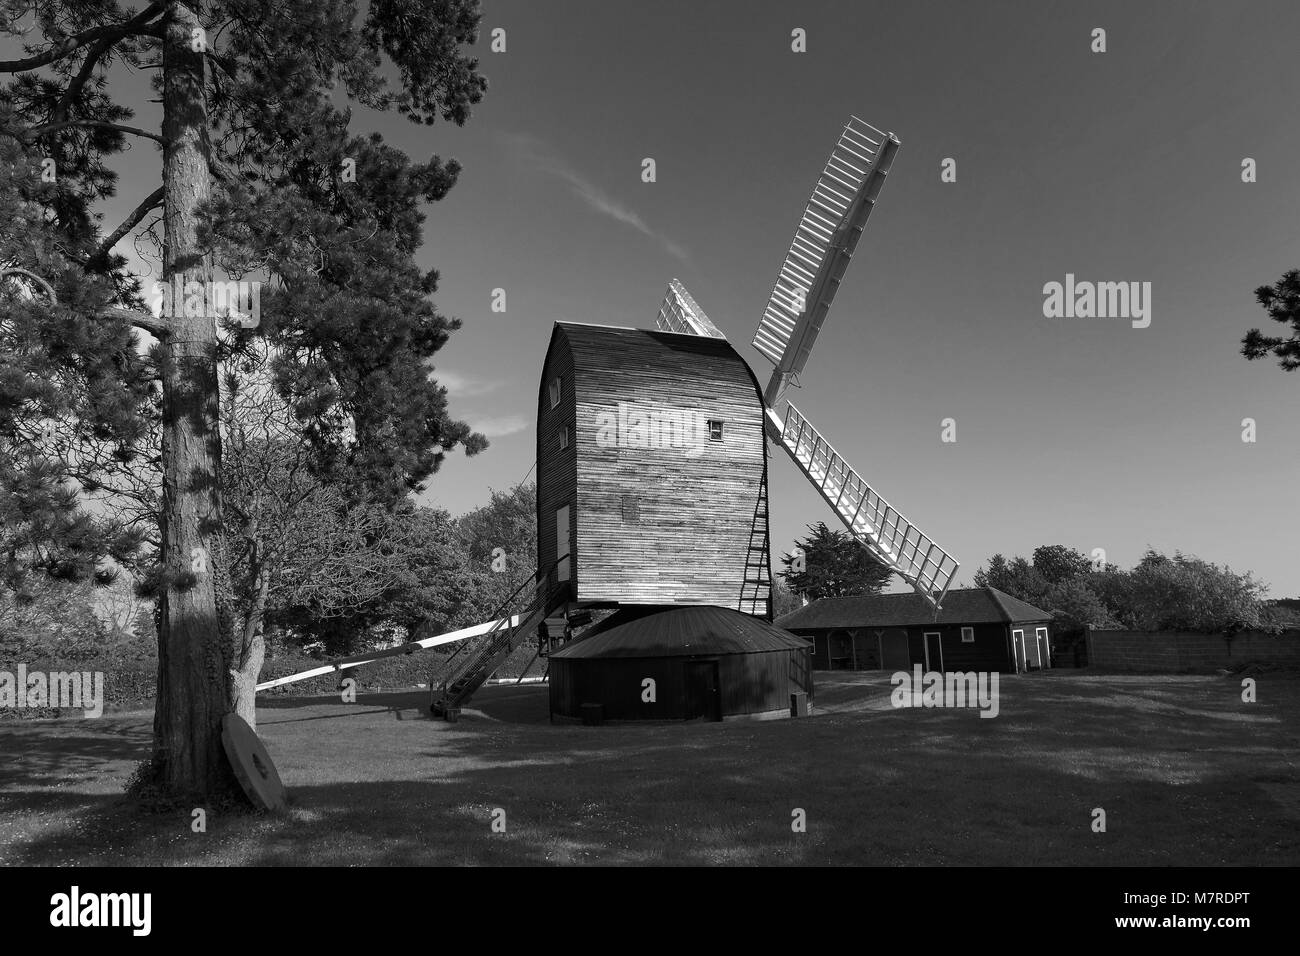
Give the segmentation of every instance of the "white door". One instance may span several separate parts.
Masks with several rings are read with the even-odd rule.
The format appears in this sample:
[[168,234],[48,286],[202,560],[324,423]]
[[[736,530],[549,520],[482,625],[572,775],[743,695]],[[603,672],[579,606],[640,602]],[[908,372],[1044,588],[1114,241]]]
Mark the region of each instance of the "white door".
[[570,562],[568,558],[570,551],[570,530],[569,505],[558,508],[556,514],[556,524],[557,544],[556,557],[560,560],[557,569],[557,581],[568,581],[570,573]]
[[923,635],[926,670],[943,672],[941,640],[941,632],[925,632]]

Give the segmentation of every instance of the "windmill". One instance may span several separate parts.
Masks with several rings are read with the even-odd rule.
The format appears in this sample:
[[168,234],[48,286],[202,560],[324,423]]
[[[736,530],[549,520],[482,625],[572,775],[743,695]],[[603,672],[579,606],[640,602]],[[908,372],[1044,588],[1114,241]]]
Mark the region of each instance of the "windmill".
[[[595,608],[617,608],[616,616],[595,626],[602,639],[555,654],[559,680],[551,683],[553,719],[599,702],[626,713],[624,663],[654,659],[664,686],[676,688],[678,706],[666,716],[728,711],[723,698],[745,708],[759,685],[769,689],[767,704],[813,688],[805,647],[785,645],[779,634],[753,632],[755,619],[770,618],[770,549],[768,523],[768,444],[781,447],[832,509],[855,541],[920,594],[938,613],[959,563],[895,509],[841,456],[785,395],[799,380],[898,149],[898,139],[853,117],[845,125],[807,203],[751,344],[774,366],[765,386],[678,280],[672,279],[652,330],[557,321],[543,366],[537,405],[538,570],[487,623],[343,661],[260,685],[261,689],[443,644],[458,643],[446,674],[433,691],[432,710],[450,718],[511,654],[562,610],[566,617]],[[790,658],[789,670],[762,657]]]
[[[959,566],[957,561],[880,496],[790,401],[782,414],[778,410],[788,388],[798,383],[899,147],[899,139],[852,116],[845,126],[810,196],[751,343],[774,366],[763,393],[766,432],[771,441],[783,449],[826,501],[855,540],[926,599],[937,612]],[[722,335],[676,278],[671,282],[656,322],[660,330],[717,337]]]

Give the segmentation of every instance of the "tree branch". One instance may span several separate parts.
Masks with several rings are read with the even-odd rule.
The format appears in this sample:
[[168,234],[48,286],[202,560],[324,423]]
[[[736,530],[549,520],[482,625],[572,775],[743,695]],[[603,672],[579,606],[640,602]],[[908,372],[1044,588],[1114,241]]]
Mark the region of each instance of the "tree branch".
[[87,262],[91,269],[102,268],[107,265],[108,257],[113,247],[126,235],[137,226],[150,211],[162,204],[164,193],[163,187],[159,187],[136,207],[126,218],[100,245]]
[[[170,326],[165,318],[148,313],[128,309],[106,308],[96,312],[95,318],[125,319],[138,328],[160,338],[164,337],[170,333]],[[13,275],[22,276],[40,284],[46,292],[52,304],[58,305],[58,298],[53,287],[46,279],[26,269],[18,267],[1,267],[0,272],[0,279]]]
[[152,139],[161,144],[165,144],[165,140],[161,135],[141,129],[103,121],[91,120],[65,120],[65,121],[50,123],[40,127],[36,127],[21,134],[26,140],[30,141],[42,136],[70,127],[85,128],[105,128]]
[[0,279],[12,275],[18,275],[26,277],[40,284],[45,290],[51,301],[57,304],[57,296],[51,284],[42,277],[28,270],[17,267],[5,267],[0,269]]
[[72,103],[80,93],[101,58],[117,41],[109,39],[100,39],[87,53],[77,74],[71,81],[55,107],[50,119],[56,122],[66,120],[68,111]]
[[125,22],[92,28],[56,43],[45,51],[25,59],[0,61],[0,73],[19,73],[39,68],[65,58],[88,44],[103,40],[114,42],[132,35],[151,36],[157,32],[146,27],[146,23],[165,10],[165,0],[156,0],[138,14]]
[[95,317],[102,319],[125,319],[138,328],[148,332],[158,338],[163,338],[170,334],[171,328],[166,319],[160,316],[156,316],[150,313],[118,308],[107,308],[99,311]]

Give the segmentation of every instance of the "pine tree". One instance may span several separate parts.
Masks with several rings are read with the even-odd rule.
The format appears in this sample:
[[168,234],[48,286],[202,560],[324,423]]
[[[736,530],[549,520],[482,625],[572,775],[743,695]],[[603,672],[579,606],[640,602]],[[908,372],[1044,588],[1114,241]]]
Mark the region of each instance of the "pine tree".
[[[159,425],[162,485],[158,519],[159,678],[154,731],[155,783],[172,794],[214,794],[232,786],[220,742],[220,720],[233,709],[234,675],[246,650],[233,612],[223,529],[217,363],[256,335],[275,347],[276,380],[335,482],[355,482],[393,502],[420,486],[456,446],[475,453],[486,441],[448,415],[445,391],[429,378],[428,361],[459,325],[429,304],[438,277],[415,266],[425,202],[443,198],[460,170],[454,160],[413,162],[375,137],[349,133],[350,114],[330,101],[336,86],[367,109],[395,110],[416,123],[465,122],[487,85],[463,47],[477,40],[477,0],[372,0],[362,13],[348,0],[158,0],[128,12],[112,0],[58,0],[35,7],[35,25],[22,58],[0,62],[13,81],[0,92],[0,134],[8,176],[0,187],[4,234],[0,239],[0,292],[18,349],[79,382],[82,406],[56,416],[60,429],[75,428],[81,468],[87,447],[97,448],[105,468],[136,453],[152,423]],[[210,306],[152,314],[112,247],[155,214],[160,219],[162,276],[165,287],[206,290],[217,273],[263,284],[256,327],[232,328],[222,337]],[[129,137],[160,145],[159,186],[110,232],[102,233],[93,208],[116,187],[109,163]],[[154,71],[162,122],[153,130],[130,125],[135,111],[113,101],[108,76],[114,67]],[[13,432],[30,431],[49,416],[9,404]],[[0,390],[20,391],[10,357]],[[154,341],[147,358],[136,347],[141,333]]]
[[1267,336],[1259,329],[1251,329],[1242,340],[1241,352],[1249,361],[1272,356],[1278,358],[1278,363],[1285,371],[1293,371],[1300,367],[1300,270],[1293,269],[1286,271],[1276,283],[1259,287],[1255,291],[1256,300],[1272,320],[1283,326],[1288,331],[1285,336]]

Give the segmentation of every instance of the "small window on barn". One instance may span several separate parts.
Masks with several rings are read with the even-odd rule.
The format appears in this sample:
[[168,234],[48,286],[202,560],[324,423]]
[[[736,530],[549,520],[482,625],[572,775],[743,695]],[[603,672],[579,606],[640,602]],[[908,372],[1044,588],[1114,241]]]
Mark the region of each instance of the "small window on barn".
[[623,521],[627,523],[639,523],[639,504],[636,497],[629,495],[625,495],[621,497],[621,516]]
[[557,407],[560,401],[561,393],[561,380],[557,377],[551,383],[549,391],[551,408]]
[[561,428],[559,435],[559,446],[561,450],[569,448],[569,427],[566,425]]
[[708,420],[709,438],[714,441],[723,441],[723,420]]
[[961,629],[961,639],[962,643],[973,643],[975,639],[973,627],[963,626]]

